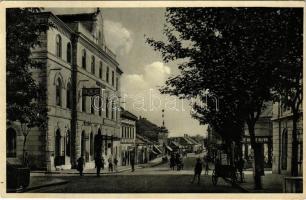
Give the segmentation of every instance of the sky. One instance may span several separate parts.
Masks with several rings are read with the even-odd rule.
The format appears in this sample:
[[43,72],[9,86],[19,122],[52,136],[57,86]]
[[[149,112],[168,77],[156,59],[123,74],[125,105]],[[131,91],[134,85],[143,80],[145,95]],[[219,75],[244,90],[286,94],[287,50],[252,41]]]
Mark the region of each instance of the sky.
[[[117,54],[117,59],[123,72],[121,80],[121,105],[126,109],[133,113],[137,116],[141,116],[146,118],[159,126],[162,126],[162,109],[165,109],[165,125],[169,132],[169,136],[181,136],[184,134],[195,135],[199,134],[203,136],[206,132],[207,125],[200,125],[198,121],[192,118],[190,114],[191,111],[190,102],[184,100],[180,100],[174,96],[162,95],[158,90],[165,82],[169,76],[173,76],[179,73],[176,63],[164,63],[160,53],[153,50],[145,41],[145,37],[151,37],[157,40],[165,40],[163,33],[163,29],[165,22],[164,12],[166,8],[101,8],[104,21],[104,30],[106,45]],[[82,13],[94,11],[95,9],[88,8],[80,9],[57,9],[53,8],[48,10],[54,12],[55,14]]]

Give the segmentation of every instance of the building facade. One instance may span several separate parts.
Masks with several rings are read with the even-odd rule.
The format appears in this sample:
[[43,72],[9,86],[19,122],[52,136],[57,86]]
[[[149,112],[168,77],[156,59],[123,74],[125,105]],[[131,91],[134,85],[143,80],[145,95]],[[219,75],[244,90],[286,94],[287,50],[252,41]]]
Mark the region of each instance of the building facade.
[[[291,173],[292,145],[292,131],[293,127],[292,114],[291,110],[289,108],[285,108],[279,103],[275,103],[273,106],[273,116],[272,120],[273,124],[273,156],[272,173],[282,174],[286,175],[290,175]],[[302,107],[300,109],[300,115],[297,126],[298,146],[297,144],[298,152],[298,174],[302,177],[303,171],[303,117],[302,119],[303,114]]]
[[[46,131],[34,130],[29,134],[26,149],[28,153],[31,168],[50,171],[75,167],[76,161],[80,156],[84,156],[86,162],[85,168],[94,168],[94,137],[100,132],[103,137],[102,152],[106,161],[111,156],[120,156],[119,151],[120,139],[120,110],[120,103],[117,98],[120,92],[120,79],[122,72],[114,54],[105,44],[102,12],[98,9],[92,13],[57,16],[50,12],[39,13],[37,17],[54,26],[40,36],[41,46],[33,50],[33,58],[39,60],[45,64],[45,68],[33,73],[35,79],[45,84],[47,92],[48,126]],[[8,157],[21,157],[23,138],[17,124],[9,122],[7,130]],[[99,89],[99,94],[92,95],[85,95],[85,88]]]
[[131,156],[135,156],[135,152],[136,144],[135,145],[136,137],[136,125],[137,117],[133,114],[126,110],[125,111],[122,107],[121,112],[121,162],[123,166],[130,165]]

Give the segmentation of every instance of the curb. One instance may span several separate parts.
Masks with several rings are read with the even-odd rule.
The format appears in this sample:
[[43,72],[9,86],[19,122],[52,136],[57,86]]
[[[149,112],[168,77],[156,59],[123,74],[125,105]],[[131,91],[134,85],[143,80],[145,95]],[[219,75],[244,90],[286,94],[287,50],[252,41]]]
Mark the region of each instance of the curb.
[[[61,172],[55,171],[53,172],[44,172],[40,174],[45,175],[56,175],[73,174],[79,174],[79,172],[75,171],[77,172]],[[153,167],[163,164],[163,162],[158,162],[158,163],[143,165],[145,166],[135,166],[135,169],[137,169]],[[117,171],[119,172],[111,172],[113,173],[106,172],[102,172],[99,174],[104,175],[112,175],[118,173],[119,173],[131,170],[131,168],[127,168],[123,169]],[[87,172],[83,173],[84,175],[89,174],[96,174],[96,172]]]
[[35,186],[27,188],[26,187],[24,191],[21,192],[27,192],[33,190],[42,188],[47,187],[53,186],[62,185],[69,183],[69,181],[59,181],[61,182],[47,184]]
[[253,192],[249,190],[244,188],[240,185],[236,183],[233,183],[230,179],[226,178],[223,178],[225,181],[230,183],[231,185],[232,183],[232,187],[233,186],[240,189],[245,193],[250,193]]

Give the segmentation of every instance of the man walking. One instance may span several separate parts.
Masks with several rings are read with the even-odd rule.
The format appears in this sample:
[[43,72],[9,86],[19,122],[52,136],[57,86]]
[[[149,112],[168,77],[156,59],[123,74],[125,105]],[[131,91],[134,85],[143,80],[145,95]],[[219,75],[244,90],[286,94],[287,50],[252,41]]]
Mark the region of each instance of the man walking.
[[77,169],[79,172],[81,177],[82,175],[83,177],[83,171],[85,163],[84,160],[83,156],[82,155],[79,159],[78,157],[77,164]]
[[109,172],[113,172],[113,165],[112,160],[112,156],[110,156],[108,160],[109,168]]
[[134,164],[135,166],[135,161],[134,154],[132,153],[130,158],[130,162],[132,170],[133,173],[135,171]]
[[197,177],[198,179],[198,184],[200,184],[200,178],[202,170],[202,163],[200,158],[197,158],[194,170],[194,176],[192,181],[190,182],[192,183],[194,182]]
[[95,158],[95,163],[97,170],[97,177],[101,176],[100,175],[100,171],[102,166],[102,162],[101,155],[99,154],[97,154]]
[[118,172],[118,161],[116,157],[114,159],[114,168],[115,172]]

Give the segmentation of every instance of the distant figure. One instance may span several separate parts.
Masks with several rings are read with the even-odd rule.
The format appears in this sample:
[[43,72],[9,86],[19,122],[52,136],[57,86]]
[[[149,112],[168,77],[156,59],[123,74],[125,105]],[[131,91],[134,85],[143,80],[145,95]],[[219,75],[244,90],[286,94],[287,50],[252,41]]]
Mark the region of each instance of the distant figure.
[[198,179],[198,184],[200,184],[200,178],[202,170],[202,163],[200,158],[197,158],[194,170],[194,176],[192,181],[191,182],[192,184],[195,180],[197,176]]
[[118,171],[118,161],[116,157],[114,159],[114,169],[117,173]]
[[178,154],[177,152],[175,159],[175,161],[177,168],[178,172],[181,168],[180,157],[180,156],[179,152]]
[[98,177],[100,176],[100,172],[102,165],[102,160],[101,155],[97,154],[95,158],[95,166],[96,164],[97,173],[96,173]]
[[77,164],[77,169],[79,172],[81,177],[82,175],[83,177],[83,171],[85,163],[84,160],[83,156],[82,155],[79,159],[78,157]]
[[173,171],[175,167],[175,159],[173,154],[171,154],[170,161],[170,167]]
[[109,166],[109,172],[113,172],[113,168],[112,157],[110,156],[108,160]]
[[205,163],[205,175],[208,175],[209,167],[209,161],[208,157],[205,157],[205,161],[204,159]]
[[237,162],[237,169],[240,175],[240,182],[241,182],[245,181],[242,179],[244,178],[243,175],[244,163],[245,163],[243,158],[241,157]]
[[134,168],[135,163],[135,159],[133,154],[132,153],[130,160],[131,168],[133,173],[135,170],[135,166]]
[[105,161],[103,156],[101,156],[101,167],[103,171],[104,169]]

